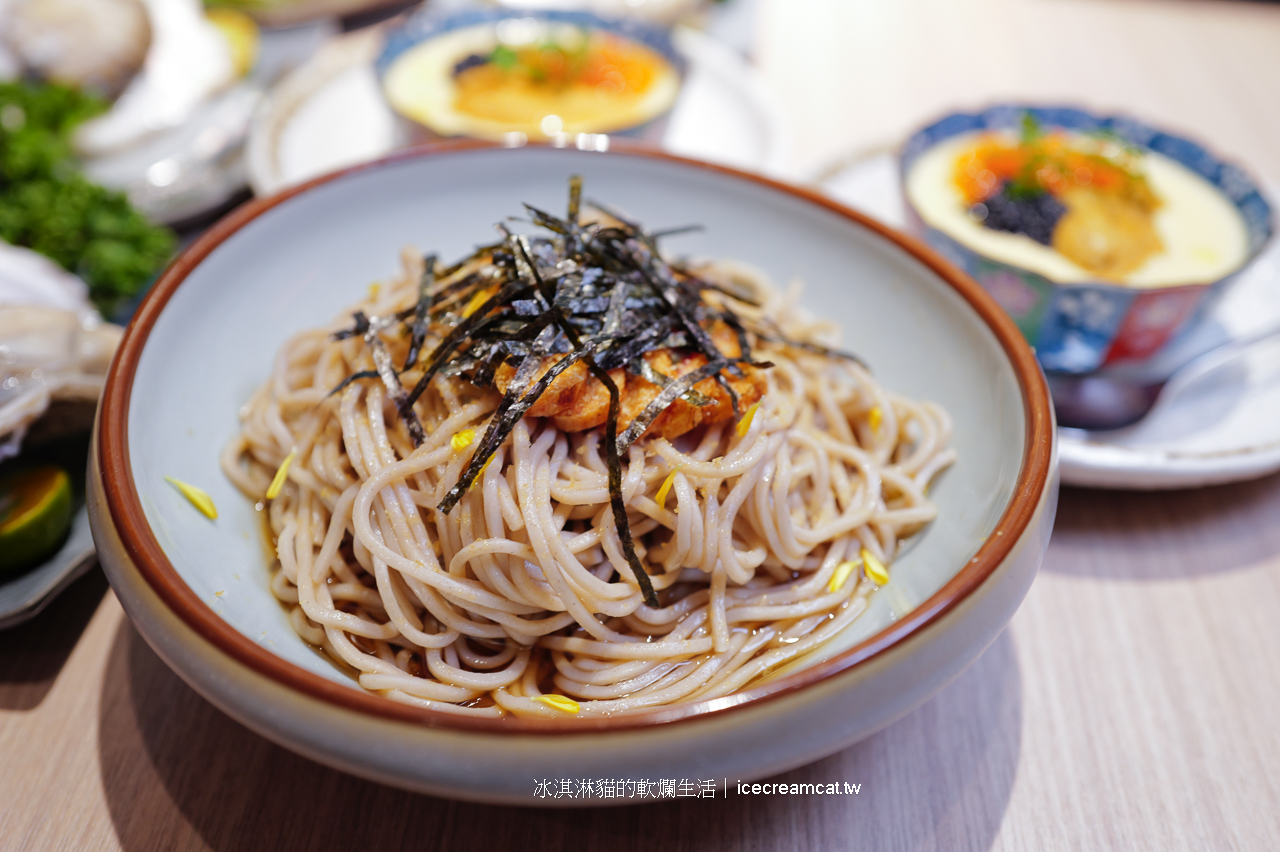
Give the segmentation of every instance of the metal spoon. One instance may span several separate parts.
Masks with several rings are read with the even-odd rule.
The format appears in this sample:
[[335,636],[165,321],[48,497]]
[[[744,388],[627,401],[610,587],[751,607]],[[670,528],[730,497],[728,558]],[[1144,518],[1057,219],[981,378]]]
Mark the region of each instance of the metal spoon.
[[1049,374],[1048,381],[1059,425],[1088,430],[1110,430],[1132,425],[1144,418],[1159,402],[1173,397],[1194,381],[1244,354],[1257,344],[1280,334],[1280,322],[1238,338],[1227,341],[1190,360],[1165,380],[1142,382],[1118,377],[1093,375],[1077,376]]

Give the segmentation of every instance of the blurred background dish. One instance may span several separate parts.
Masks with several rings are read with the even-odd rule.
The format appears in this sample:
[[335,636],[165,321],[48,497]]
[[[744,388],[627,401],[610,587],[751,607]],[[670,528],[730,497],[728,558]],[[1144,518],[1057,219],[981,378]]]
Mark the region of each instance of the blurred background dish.
[[[105,109],[105,103],[87,93],[57,84],[26,81],[0,84],[0,241],[36,251],[83,281],[74,308],[89,311],[93,307],[110,319],[129,305],[172,254],[176,241],[172,232],[149,221],[121,193],[105,188],[84,176],[72,149],[71,134],[87,119]],[[29,259],[9,251],[6,274],[12,285],[3,301],[12,304],[46,303],[50,286],[47,275]]]
[[207,8],[197,0],[59,0],[16,0],[0,6],[0,78],[33,78],[64,85],[106,104],[100,111],[78,125],[74,135],[74,152],[85,175],[96,184],[126,193],[133,206],[152,220],[184,225],[225,208],[246,190],[242,148],[251,118],[264,92],[282,73],[310,55],[322,40],[338,30],[336,18],[263,34],[250,16],[230,7]]
[[63,542],[56,552],[36,567],[6,579],[0,586],[0,630],[15,626],[37,616],[57,594],[97,565],[96,553],[81,490],[73,495],[74,507],[69,529],[63,536]]
[[[382,94],[374,67],[384,36],[379,28],[371,28],[332,39],[275,87],[252,123],[246,150],[247,176],[256,194],[265,195],[335,169],[370,160],[412,143],[422,132],[394,112]],[[785,119],[757,75],[737,52],[703,33],[681,26],[672,32],[672,44],[686,66],[682,89],[655,142],[669,152],[774,175],[785,174],[791,150]],[[608,143],[591,135],[590,146]],[[576,137],[566,144],[578,145]]]
[[207,0],[206,5],[213,9],[228,9],[238,11],[248,15],[263,26],[279,28],[293,27],[306,23],[343,16],[363,14],[376,14],[380,10],[394,11],[407,5],[403,0]]
[[3,355],[0,385],[0,459],[15,457],[28,445],[51,441],[69,434],[88,432],[103,384],[103,379],[122,332],[121,328],[104,322],[92,311],[83,312],[33,305],[0,307],[0,351]]
[[141,0],[9,0],[0,37],[20,68],[43,78],[90,89],[107,98],[116,98],[143,65],[153,40],[152,22]]
[[1245,264],[1260,253],[1274,231],[1270,207],[1249,175],[1193,143],[1122,116],[1099,116],[1079,109],[1000,104],[978,113],[953,113],[914,133],[899,155],[908,227],[978,280],[1017,321],[1047,371],[1080,374],[1102,367],[1146,362],[1202,315],[1210,298],[1223,290]]
[[270,93],[252,122],[246,144],[246,175],[255,194],[263,196],[327,172],[370,160],[411,143],[411,135],[382,98],[372,63],[380,52],[384,35],[381,28],[371,28],[335,37],[321,45],[312,57],[282,79]]
[[102,321],[89,302],[87,285],[39,253],[0,242],[0,630],[35,616],[55,593],[96,564],[84,503],[84,477],[90,429],[107,368],[123,329]]
[[[1197,487],[1260,477],[1280,469],[1280,348],[1273,342],[1256,347],[1243,357],[1199,380],[1153,411],[1147,420],[1125,430],[1093,433],[1075,429],[1059,429],[1060,472],[1065,485],[1147,490]],[[1130,375],[1163,378],[1194,358],[1229,339],[1243,337],[1280,320],[1280,242],[1272,241],[1239,275],[1234,285],[1206,310],[1204,320]],[[837,199],[892,226],[905,229],[909,223],[903,199],[896,146],[884,146],[853,153],[820,170],[811,181]],[[1268,197],[1280,198],[1280,191],[1268,186]]]
[[390,31],[376,65],[384,96],[398,114],[422,126],[434,137],[468,136],[478,138],[544,140],[566,135],[611,133],[655,138],[661,133],[661,120],[673,105],[680,89],[683,65],[666,30],[628,19],[607,20],[587,13],[552,10],[530,12],[503,10],[465,12],[442,19],[424,9]]
[[169,258],[175,243],[172,233],[145,220],[121,194],[95,184],[81,173],[71,150],[71,134],[79,124],[105,107],[101,100],[67,85],[27,81],[0,84],[0,628],[33,617],[52,595],[95,564],[84,508],[83,483],[89,433],[106,370],[122,331],[101,318],[125,309]]
[[540,10],[553,9],[588,12],[607,18],[636,17],[668,26],[696,14],[700,7],[707,5],[706,0],[498,0],[498,4],[511,10]]
[[152,43],[142,67],[106,113],[86,123],[76,132],[76,148],[84,160],[86,173],[97,182],[126,192],[137,207],[151,217],[164,222],[179,222],[225,204],[245,185],[238,155],[250,117],[261,93],[257,82],[247,79],[259,55],[257,27],[245,15],[221,9],[207,14],[199,0],[144,0],[151,23]]
[[[362,0],[109,0],[11,0],[0,3],[0,79],[34,76],[62,82],[104,100],[109,107],[77,129],[74,147],[84,174],[96,184],[124,192],[136,209],[153,220],[189,229],[244,198],[247,188],[261,194],[332,169],[374,158],[433,134],[390,108],[373,69],[389,32],[406,32],[405,3]],[[554,15],[596,20],[591,13],[617,17],[614,29],[629,30],[668,46],[666,59],[685,69],[683,85],[667,87],[650,112],[666,114],[648,125],[651,141],[677,153],[777,175],[785,173],[791,144],[782,113],[745,57],[749,3],[711,4],[697,0],[597,0],[561,5],[558,13],[541,10],[556,4],[514,0],[503,8],[457,0],[432,0],[406,20],[431,29],[459,14],[494,20]],[[678,21],[705,26],[729,39],[733,47],[683,25],[668,35],[664,28]],[[679,92],[672,111],[663,100],[674,90]]]
[[0,75],[32,77],[67,86],[102,100],[107,108],[78,125],[72,140],[83,169],[93,182],[127,193],[134,205],[151,218],[173,223],[225,204],[245,184],[231,153],[237,153],[258,94],[242,81],[257,61],[257,27],[243,14],[223,10],[207,13],[198,0],[15,0],[0,9],[0,32],[10,52],[12,68],[0,68]]
[[[199,0],[143,0],[150,22],[151,40],[143,63],[116,98],[110,110],[81,126],[76,133],[76,149],[87,158],[98,157],[136,144],[145,138],[179,126],[189,118],[194,110],[216,93],[228,87],[252,65],[252,54],[238,67],[232,42],[205,13]],[[32,3],[51,0],[25,0]]]

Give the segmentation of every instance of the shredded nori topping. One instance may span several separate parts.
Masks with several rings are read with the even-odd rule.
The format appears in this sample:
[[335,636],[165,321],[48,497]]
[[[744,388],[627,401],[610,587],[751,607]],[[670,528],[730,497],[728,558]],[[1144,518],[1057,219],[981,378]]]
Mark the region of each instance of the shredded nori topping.
[[403,370],[407,371],[417,360],[426,337],[429,311],[431,303],[431,288],[435,281],[435,270],[437,259],[435,253],[424,257],[424,269],[419,287],[419,297],[414,309],[414,321],[411,328],[411,342]]
[[[713,402],[693,387],[711,377],[727,392],[736,419],[741,416],[738,397],[724,375],[743,376],[740,365],[765,368],[773,365],[752,360],[752,341],[773,341],[861,363],[856,357],[810,343],[787,340],[773,323],[747,321],[718,299],[713,306],[702,294],[717,291],[745,304],[757,305],[751,294],[705,280],[683,265],[666,263],[657,249],[658,238],[699,229],[697,225],[650,232],[597,202],[590,204],[613,221],[581,223],[582,180],[573,176],[565,219],[525,203],[530,220],[551,236],[516,235],[499,223],[500,243],[484,246],[449,268],[440,268],[435,255],[426,256],[416,305],[382,319],[355,312],[352,327],[332,334],[334,340],[363,337],[376,368],[351,374],[329,393],[337,393],[356,380],[381,379],[416,447],[426,438],[413,406],[437,376],[462,376],[481,388],[493,387],[497,368],[509,363],[516,371],[462,475],[436,508],[451,511],[516,425],[558,377],[579,361],[609,392],[605,442],[611,510],[625,558],[650,608],[660,604],[638,557],[623,501],[621,456],[677,397],[697,406]],[[622,367],[662,388],[620,435],[621,393],[608,372]],[[647,352],[669,348],[706,357],[706,364],[680,377],[664,376],[643,358]],[[410,343],[406,361],[398,372],[379,333],[398,324]],[[719,320],[735,332],[741,351],[735,359],[718,350],[707,328]],[[401,385],[400,374],[422,370],[411,391]],[[534,378],[546,358],[561,356],[540,378]],[[429,353],[422,350],[431,333],[440,340]]]

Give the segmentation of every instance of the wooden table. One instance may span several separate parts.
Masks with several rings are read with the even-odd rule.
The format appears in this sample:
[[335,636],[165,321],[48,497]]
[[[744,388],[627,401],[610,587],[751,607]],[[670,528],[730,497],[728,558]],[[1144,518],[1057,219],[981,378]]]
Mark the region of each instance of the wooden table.
[[[681,850],[686,849],[1191,850],[1280,849],[1280,475],[1255,482],[1187,492],[1140,494],[1065,490],[1044,569],[1011,626],[971,669],[929,703],[860,745],[783,777],[791,782],[861,784],[857,797],[756,796],[587,811],[546,811],[466,805],[404,793],[321,768],[250,733],[200,699],[163,665],[133,630],[98,573],[83,579],[32,624],[0,634],[0,849],[246,850],[409,849]],[[853,149],[890,139],[950,104],[979,104],[1002,96],[1054,97],[1122,107],[1201,136],[1273,177],[1280,174],[1280,6],[1182,0],[938,0],[894,3],[845,0],[770,0],[761,6],[759,58],[798,127],[797,168],[811,167]]]

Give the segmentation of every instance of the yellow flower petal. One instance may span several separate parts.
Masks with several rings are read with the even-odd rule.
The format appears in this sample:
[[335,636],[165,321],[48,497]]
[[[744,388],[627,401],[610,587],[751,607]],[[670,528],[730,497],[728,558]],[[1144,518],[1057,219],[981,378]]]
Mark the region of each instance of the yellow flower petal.
[[471,485],[470,488],[473,488],[481,482],[487,469],[492,463],[497,454],[495,453],[489,457],[487,461],[481,467]]
[[749,430],[759,406],[759,402],[752,405],[737,425],[736,430],[739,437],[745,436]]
[[476,436],[474,430],[468,428],[460,431],[452,436],[450,442],[452,449],[456,452],[460,452],[473,443]]
[[278,469],[265,495],[267,499],[275,499],[281,491],[287,479],[288,471],[296,455],[296,450],[293,450],[284,460]]
[[873,433],[878,432],[883,421],[883,414],[882,410],[879,406],[875,406],[868,412],[868,424]]
[[665,507],[665,501],[673,485],[675,476],[679,471],[678,467],[671,471],[662,484],[655,498],[657,504],[661,507]]
[[212,520],[217,518],[217,511],[213,501],[209,494],[202,489],[171,477],[165,476],[166,481],[173,485],[205,516]]
[[828,588],[829,593],[835,593],[842,587],[849,577],[859,566],[860,562],[856,560],[846,560],[838,565],[829,583]]
[[880,586],[886,585],[889,581],[889,575],[887,569],[879,559],[866,548],[864,546],[861,550],[861,556],[867,577]]
[[571,714],[577,714],[581,708],[580,704],[576,701],[568,697],[556,694],[536,696],[533,700],[544,704],[554,709]]
[[368,290],[367,297],[369,301],[376,301],[380,293],[381,287],[380,282],[374,282],[369,285]]

